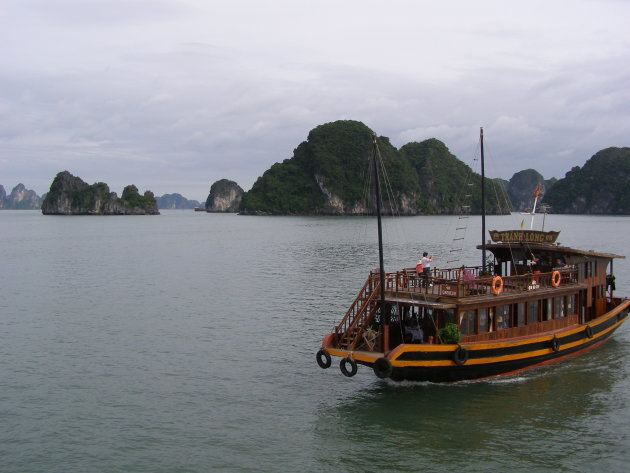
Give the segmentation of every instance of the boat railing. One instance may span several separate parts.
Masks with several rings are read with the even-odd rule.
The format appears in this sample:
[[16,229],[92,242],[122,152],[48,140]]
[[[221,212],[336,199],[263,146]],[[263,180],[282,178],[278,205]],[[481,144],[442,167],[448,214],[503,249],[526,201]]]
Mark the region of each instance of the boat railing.
[[547,272],[535,272],[526,274],[501,277],[501,281],[495,280],[495,276],[489,275],[482,275],[482,267],[466,267],[465,269],[459,268],[435,269],[431,278],[426,278],[421,275],[416,274],[415,269],[408,268],[394,273],[387,273],[385,280],[387,292],[406,293],[419,293],[440,296],[448,296],[457,298],[501,292],[507,294],[512,294],[577,284],[577,270],[573,268],[560,269]]

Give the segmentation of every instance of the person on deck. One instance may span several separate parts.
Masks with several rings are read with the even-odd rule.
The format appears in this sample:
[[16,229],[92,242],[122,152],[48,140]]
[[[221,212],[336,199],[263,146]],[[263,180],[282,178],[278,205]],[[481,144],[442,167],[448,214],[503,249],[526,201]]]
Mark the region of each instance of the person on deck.
[[422,274],[424,279],[423,286],[424,288],[428,285],[432,286],[431,277],[431,268],[432,256],[428,256],[428,252],[423,252],[423,255],[420,261],[422,266]]
[[466,281],[472,280],[476,278],[475,277],[473,273],[464,266],[463,265],[460,269],[460,276],[461,280]]

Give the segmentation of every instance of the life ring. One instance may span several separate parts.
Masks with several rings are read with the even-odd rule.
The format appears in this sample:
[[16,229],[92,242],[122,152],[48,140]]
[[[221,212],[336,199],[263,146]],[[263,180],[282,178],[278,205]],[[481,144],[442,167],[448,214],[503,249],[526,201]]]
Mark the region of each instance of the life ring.
[[468,350],[467,350],[460,345],[458,343],[458,347],[453,353],[453,360],[455,364],[459,366],[463,365],[467,362],[469,355]]
[[561,275],[559,271],[553,271],[551,278],[551,284],[553,287],[557,287],[560,285],[561,279]]
[[560,340],[555,335],[551,340],[551,348],[554,352],[558,352],[560,349]]
[[381,357],[374,362],[373,369],[375,375],[379,378],[383,379],[388,378],[391,374],[393,369],[391,364],[389,360],[383,357]]
[[[358,368],[357,363],[349,356],[346,358],[341,359],[340,364],[340,369],[343,374],[348,377],[352,377],[357,374]],[[346,364],[350,364],[351,370],[349,371],[346,366]]]
[[593,338],[593,334],[592,327],[589,325],[587,325],[585,329],[585,333],[588,338]]
[[397,285],[400,289],[401,288],[407,287],[407,278],[405,274],[406,273],[400,273],[397,278]]
[[503,281],[501,277],[499,276],[495,276],[492,281],[491,290],[494,295],[498,295],[502,293],[503,289]]
[[317,353],[316,355],[316,359],[318,364],[322,369],[326,369],[330,367],[332,362],[330,354],[325,350],[324,349],[320,349]]

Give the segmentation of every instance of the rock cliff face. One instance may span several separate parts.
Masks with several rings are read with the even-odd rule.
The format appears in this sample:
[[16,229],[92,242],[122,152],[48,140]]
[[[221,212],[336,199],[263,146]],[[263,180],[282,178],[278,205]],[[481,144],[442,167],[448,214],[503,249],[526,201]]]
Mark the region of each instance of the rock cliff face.
[[225,179],[222,179],[212,184],[208,198],[207,198],[205,207],[207,212],[238,212],[244,191],[236,182]]
[[72,175],[67,171],[57,174],[42,204],[42,213],[48,215],[155,215],[159,214],[156,201],[152,192],[146,191],[141,197],[135,185],[126,186],[123,191],[122,198],[118,198],[116,192],[110,192],[106,183],[97,183],[89,185],[79,178]]
[[509,196],[515,210],[520,211],[530,210],[533,204],[535,191],[539,186],[540,192],[539,204],[547,189],[544,178],[540,173],[532,169],[527,169],[514,174],[510,180],[507,188]]
[[41,207],[42,199],[33,190],[29,190],[21,183],[14,187],[10,195],[7,196],[4,186],[0,185],[0,209],[12,209],[27,210],[38,209]]
[[546,179],[538,172],[532,169],[527,169],[514,174],[510,180],[505,186],[509,197],[513,205],[513,210],[518,211],[530,211],[534,202],[536,189],[539,189],[539,195],[536,212],[540,212],[544,197],[548,190],[557,182],[556,178]]

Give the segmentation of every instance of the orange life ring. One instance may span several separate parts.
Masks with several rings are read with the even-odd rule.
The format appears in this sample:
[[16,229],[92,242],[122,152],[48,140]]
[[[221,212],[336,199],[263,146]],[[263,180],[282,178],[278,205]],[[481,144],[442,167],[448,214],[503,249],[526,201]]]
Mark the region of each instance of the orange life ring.
[[503,289],[503,281],[501,277],[499,276],[495,276],[492,281],[491,290],[494,295],[498,295],[502,293]]
[[561,275],[559,271],[553,271],[551,278],[551,284],[553,287],[557,287],[560,285],[561,279]]

